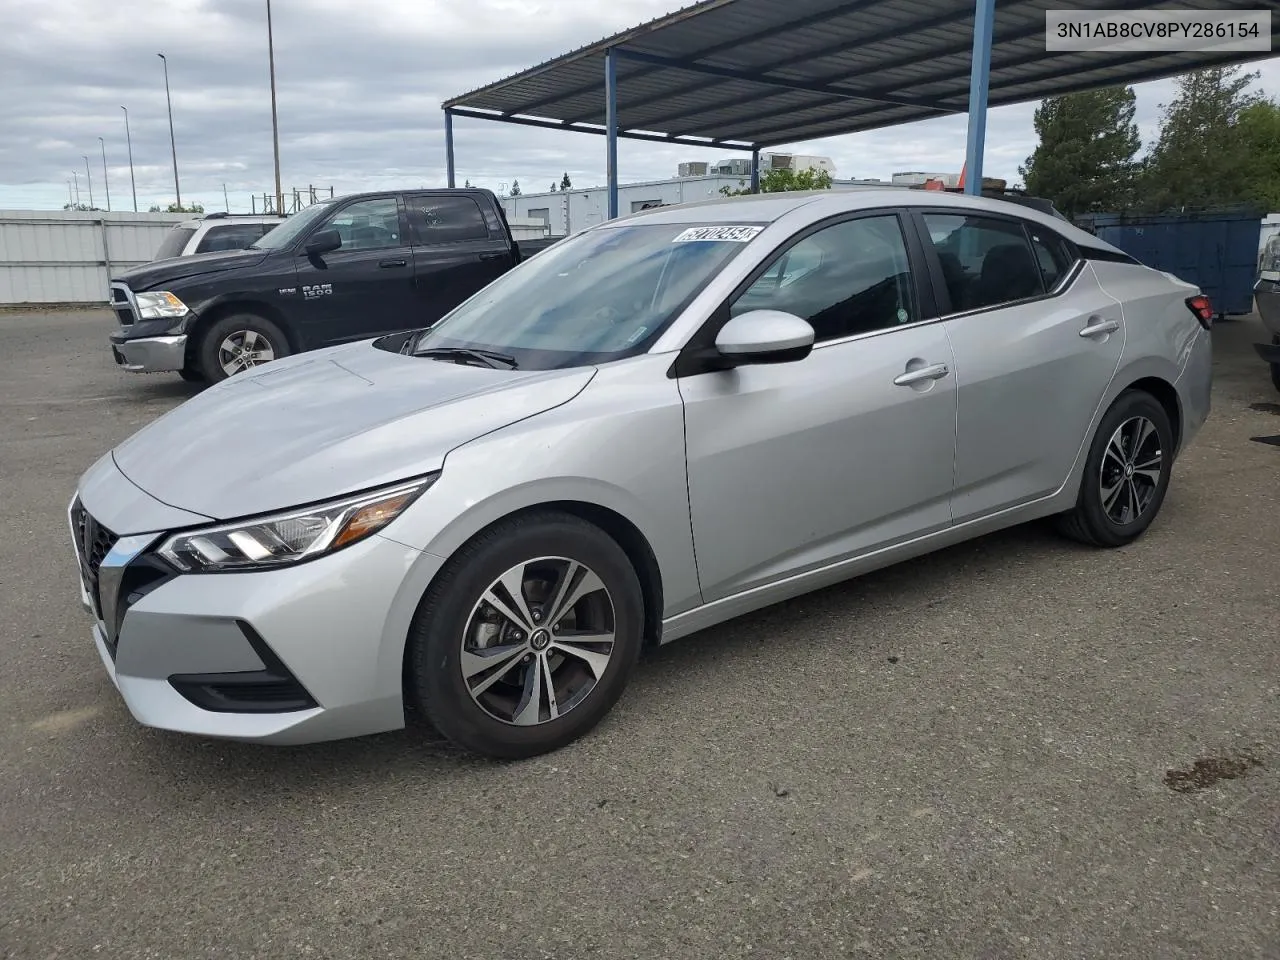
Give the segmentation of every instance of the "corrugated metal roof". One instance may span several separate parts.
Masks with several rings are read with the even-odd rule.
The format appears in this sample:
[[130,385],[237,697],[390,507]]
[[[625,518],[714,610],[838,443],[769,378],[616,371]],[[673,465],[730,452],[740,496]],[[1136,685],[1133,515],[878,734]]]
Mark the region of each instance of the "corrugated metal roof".
[[[618,49],[618,115],[622,135],[689,143],[706,140],[730,146],[770,146],[967,112],[974,0],[704,0],[443,103],[460,115],[601,132],[605,122],[604,67],[606,49]],[[1280,32],[1280,0],[1052,0],[996,0],[988,105],[995,107],[1114,84],[1145,82],[1205,67],[1265,59],[1274,53],[1159,52],[1155,54],[1045,51],[1045,10],[1128,9],[1272,10],[1273,47]]]

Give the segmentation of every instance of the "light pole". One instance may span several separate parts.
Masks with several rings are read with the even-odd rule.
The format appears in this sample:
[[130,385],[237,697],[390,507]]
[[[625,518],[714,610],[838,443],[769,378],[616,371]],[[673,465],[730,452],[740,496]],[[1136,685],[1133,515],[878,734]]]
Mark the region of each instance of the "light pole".
[[93,199],[89,161],[87,155],[83,155],[86,167],[87,186],[89,197],[89,205],[91,209],[95,207]]
[[277,212],[281,212],[283,207],[278,131],[277,108],[271,11],[271,0],[266,0],[268,35],[273,137],[275,183]]
[[78,209],[80,205],[80,197],[78,183],[78,173],[73,170],[73,175],[75,187],[75,205]]
[[133,210],[137,213],[136,182],[134,178],[134,170],[131,146],[131,138],[129,128],[127,108],[122,105],[121,108],[124,112],[128,150],[128,154],[133,200]]
[[107,164],[105,152],[105,143],[102,137],[98,137],[102,153],[102,157],[104,172],[104,188],[106,195],[106,199],[107,211],[110,212],[111,206],[109,188],[109,182]]
[[167,59],[163,53],[157,53],[164,65],[164,72],[170,131],[175,187],[176,204],[180,211],[181,203],[176,152],[176,142],[174,136],[174,132],[170,91],[167,67]]

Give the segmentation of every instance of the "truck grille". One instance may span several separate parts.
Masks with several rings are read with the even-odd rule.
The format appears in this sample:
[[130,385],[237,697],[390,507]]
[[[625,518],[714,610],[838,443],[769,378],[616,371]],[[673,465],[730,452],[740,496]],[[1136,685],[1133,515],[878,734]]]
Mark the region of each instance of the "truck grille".
[[133,300],[127,287],[123,284],[112,283],[111,288],[111,306],[121,327],[131,327],[138,319],[134,310]]

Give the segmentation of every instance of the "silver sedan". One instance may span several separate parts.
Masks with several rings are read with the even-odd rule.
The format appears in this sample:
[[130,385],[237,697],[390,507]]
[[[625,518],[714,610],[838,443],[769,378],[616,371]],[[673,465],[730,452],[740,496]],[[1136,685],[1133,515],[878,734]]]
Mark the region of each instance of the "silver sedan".
[[459,745],[494,757],[522,758],[558,748],[589,732],[617,702],[643,649],[820,587],[1013,524],[1052,516],[1066,536],[1105,548],[1133,542],[1157,517],[1176,461],[1210,411],[1212,307],[1198,290],[1053,217],[1004,201],[916,191],[877,189],[747,197],[651,210],[573,235],[495,281],[429,329],[297,355],[232,377],[179,406],[104,455],[84,475],[68,509],[83,595],[103,664],[138,722],[197,735],[286,744],[375,733],[421,716]]

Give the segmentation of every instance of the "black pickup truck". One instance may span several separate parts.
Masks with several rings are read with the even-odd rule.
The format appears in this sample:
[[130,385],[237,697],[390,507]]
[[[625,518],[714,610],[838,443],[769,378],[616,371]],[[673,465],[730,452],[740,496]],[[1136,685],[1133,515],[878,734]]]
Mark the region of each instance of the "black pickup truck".
[[134,372],[176,371],[186,380],[213,382],[279,357],[334,344],[426,327],[513,266],[554,240],[514,240],[498,197],[484,189],[443,189],[360,193],[318,203],[294,215],[246,249],[180,257],[143,266],[117,276],[111,281],[111,305],[121,326],[108,337],[114,358],[121,367]]

